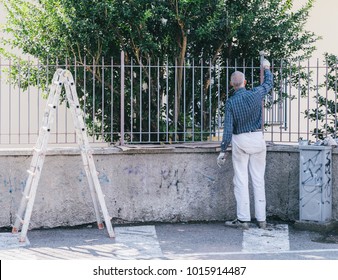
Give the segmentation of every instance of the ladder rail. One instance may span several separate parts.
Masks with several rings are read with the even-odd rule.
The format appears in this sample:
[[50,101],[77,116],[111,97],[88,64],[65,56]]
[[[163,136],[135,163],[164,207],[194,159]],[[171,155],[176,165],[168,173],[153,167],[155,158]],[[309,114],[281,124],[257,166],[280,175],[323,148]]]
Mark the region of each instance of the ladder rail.
[[82,111],[80,108],[79,100],[74,98],[78,96],[73,94],[74,81],[71,80],[72,76],[68,75],[66,76],[67,80],[65,82],[65,87],[67,99],[71,113],[74,123],[76,135],[77,142],[80,148],[81,154],[86,176],[88,181],[90,192],[92,199],[98,226],[100,229],[104,228],[101,217],[98,204],[99,203],[97,199],[97,194],[94,187],[94,183],[90,172],[88,163],[86,155],[88,152],[89,143],[84,142],[86,138],[85,131],[85,125],[83,121],[82,115]]
[[[30,168],[28,171],[29,175],[28,179],[27,179],[20,204],[12,230],[13,233],[17,233],[20,227],[20,224],[24,224],[26,219],[22,219],[23,215],[25,214],[25,210],[29,209],[27,206],[28,202],[32,195],[31,190],[35,183],[34,179],[36,171],[36,167],[43,163],[44,157],[46,150],[46,144],[44,147],[43,144],[48,142],[49,134],[45,129],[45,128],[48,123],[53,121],[53,112],[51,112],[51,108],[48,104],[53,104],[53,109],[55,109],[57,104],[59,101],[59,97],[61,90],[60,85],[58,81],[60,77],[61,71],[56,71],[53,77],[53,81],[47,101],[47,105],[44,114],[42,125],[40,129],[39,135],[36,146],[33,150],[33,157],[31,161]],[[42,163],[39,161],[43,155]],[[30,217],[30,214],[26,216]],[[40,170],[41,173],[42,166]]]
[[[110,237],[114,237],[115,235],[110,221],[111,217],[109,216],[107,208],[98,177],[98,173],[95,166],[87,135],[86,128],[83,118],[83,112],[80,108],[80,106],[73,78],[69,71],[64,75],[67,77],[67,81],[65,83],[66,94],[71,110],[76,130],[77,136],[77,140],[80,147],[83,161],[89,183],[89,185],[93,200],[94,204],[94,208],[97,203],[96,198],[101,206],[101,207],[108,233]],[[104,228],[102,223],[98,218],[98,228]],[[97,210],[96,212],[97,216],[98,214]]]

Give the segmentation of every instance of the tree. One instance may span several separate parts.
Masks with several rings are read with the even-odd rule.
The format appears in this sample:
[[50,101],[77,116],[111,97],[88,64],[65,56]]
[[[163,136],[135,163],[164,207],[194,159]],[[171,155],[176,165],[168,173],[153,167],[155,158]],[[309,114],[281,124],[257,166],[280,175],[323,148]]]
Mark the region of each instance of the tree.
[[324,76],[325,80],[322,84],[320,84],[316,90],[316,94],[313,96],[316,106],[315,108],[311,109],[305,111],[305,116],[313,121],[318,121],[319,125],[314,129],[313,134],[318,139],[323,139],[329,136],[336,138],[338,137],[338,133],[337,129],[338,125],[337,112],[338,112],[337,93],[338,87],[337,83],[338,79],[338,59],[336,55],[326,53],[324,62],[327,70]]
[[[232,61],[236,58],[245,58],[242,65],[248,65],[252,59],[258,61],[258,52],[263,49],[269,50],[271,58],[304,59],[310,55],[314,49],[313,44],[318,38],[312,33],[303,29],[314,1],[310,0],[298,11],[292,11],[292,0],[170,0],[166,1],[160,0],[149,1],[139,0],[94,0],[90,1],[72,0],[43,0],[35,1],[11,0],[5,1],[1,0],[10,14],[4,31],[13,36],[3,43],[19,48],[25,53],[39,59],[40,65],[51,64],[65,64],[69,67],[82,66],[83,73],[79,73],[78,77],[92,76],[98,81],[83,88],[84,77],[76,80],[82,94],[82,103],[86,103],[87,113],[87,123],[94,133],[112,131],[112,126],[116,127],[115,131],[119,131],[119,107],[111,113],[110,104],[119,104],[119,87],[111,81],[119,79],[120,72],[93,66],[112,61],[120,61],[120,51],[124,49],[126,66],[135,61],[140,67],[140,75],[136,77],[149,85],[149,102],[143,108],[159,115],[160,110],[153,110],[163,102],[151,94],[157,90],[161,90],[160,98],[165,95],[169,95],[167,107],[174,108],[173,112],[167,110],[165,120],[178,131],[183,131],[184,125],[183,119],[188,112],[194,125],[198,125],[202,131],[207,117],[211,118],[215,111],[206,113],[202,116],[191,111],[192,104],[202,111],[204,104],[218,102],[215,94],[208,98],[208,92],[212,82],[211,74],[207,72],[200,72],[202,88],[198,98],[189,95],[182,102],[184,86],[187,92],[191,92],[191,75],[186,77],[187,85],[183,85],[184,68],[197,60],[208,66]],[[163,90],[166,86],[165,81],[158,81],[148,66],[156,57],[158,65],[176,65],[176,75],[168,78],[169,92]],[[33,68],[11,54],[1,51],[21,65],[20,79],[14,77],[18,72],[13,73],[13,81],[21,81],[20,85],[24,86],[27,79],[24,69]],[[150,123],[149,128],[159,126],[149,116],[136,116],[140,120],[136,124],[138,131]],[[131,101],[127,104],[126,117],[130,117],[131,109],[137,109],[139,103]],[[126,91],[127,98],[131,97],[133,85],[127,84]],[[166,67],[160,67],[161,76],[168,75]],[[109,119],[115,120],[99,126],[100,121]],[[109,141],[116,140],[117,134],[113,138],[109,135],[104,136]],[[130,67],[126,67],[129,76],[134,75]],[[34,71],[30,70],[30,79],[34,79]],[[95,94],[95,92],[104,92],[104,97]],[[223,98],[227,89],[222,85]],[[225,79],[224,72],[220,79]],[[101,106],[104,101],[107,106]]]

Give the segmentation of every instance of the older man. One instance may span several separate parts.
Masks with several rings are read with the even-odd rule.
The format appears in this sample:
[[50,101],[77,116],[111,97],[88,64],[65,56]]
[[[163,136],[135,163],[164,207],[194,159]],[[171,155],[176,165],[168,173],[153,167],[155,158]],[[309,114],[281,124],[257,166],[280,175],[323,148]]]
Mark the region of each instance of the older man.
[[217,165],[223,165],[227,155],[226,150],[231,141],[232,145],[232,159],[234,171],[234,176],[233,180],[234,186],[234,190],[237,206],[237,219],[225,223],[229,226],[240,227],[244,229],[249,229],[249,223],[251,220],[249,190],[248,183],[250,174],[254,191],[255,217],[260,228],[266,228],[266,210],[265,183],[264,179],[266,160],[266,146],[263,135],[262,126],[262,101],[273,87],[273,79],[269,61],[263,60],[262,65],[264,72],[264,81],[261,85],[250,90],[245,90],[246,81],[243,72],[235,71],[231,76],[231,85],[235,91],[234,95],[227,100],[225,108],[225,118],[223,139],[221,145],[221,151],[217,159]]

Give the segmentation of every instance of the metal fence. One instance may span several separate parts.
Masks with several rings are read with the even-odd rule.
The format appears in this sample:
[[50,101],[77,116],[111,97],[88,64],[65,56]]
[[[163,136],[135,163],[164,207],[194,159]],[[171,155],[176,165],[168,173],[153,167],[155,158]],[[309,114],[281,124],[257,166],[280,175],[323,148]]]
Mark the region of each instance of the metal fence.
[[[225,101],[233,93],[229,83],[231,73],[236,69],[245,73],[249,88],[260,85],[261,75],[259,61],[242,59],[207,61],[187,59],[180,65],[177,60],[145,58],[137,60],[129,59],[122,52],[120,61],[102,58],[99,64],[88,59],[67,59],[63,62],[49,61],[43,64],[38,61],[16,61],[0,58],[0,144],[17,146],[36,143],[48,92],[48,86],[55,70],[59,68],[67,68],[73,73],[84,114],[91,143],[174,143],[204,141],[221,141],[223,126]],[[330,134],[336,135],[337,122],[336,118],[337,106],[337,63],[326,60],[293,61],[283,59],[271,60],[274,77],[274,89],[266,99],[264,113],[266,141],[288,143],[295,143],[301,138],[314,141]],[[67,105],[64,101],[58,108],[50,142],[58,144],[69,144],[76,143],[76,136],[71,117],[67,109]]]

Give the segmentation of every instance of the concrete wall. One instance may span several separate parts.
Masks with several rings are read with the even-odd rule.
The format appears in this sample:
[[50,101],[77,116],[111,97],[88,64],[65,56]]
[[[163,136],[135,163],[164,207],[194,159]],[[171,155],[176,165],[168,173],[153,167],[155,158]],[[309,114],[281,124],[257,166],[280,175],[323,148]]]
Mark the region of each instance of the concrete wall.
[[[235,203],[232,180],[233,174],[231,157],[226,163],[221,169],[215,164],[218,153],[215,146],[182,146],[171,146],[122,149],[116,147],[95,149],[94,158],[99,177],[108,208],[109,213],[113,218],[113,223],[156,222],[199,221],[216,221],[235,218]],[[79,152],[75,149],[53,149],[48,151],[42,172],[30,224],[31,228],[77,225],[94,222],[95,216],[86,177]],[[266,177],[267,215],[287,220],[299,220],[299,147],[285,146],[268,146]],[[32,152],[28,149],[24,150],[0,150],[0,227],[8,227],[13,223],[28,175],[26,171],[30,165]],[[338,155],[334,152],[333,163],[333,219],[338,220],[338,187],[336,181]]]

